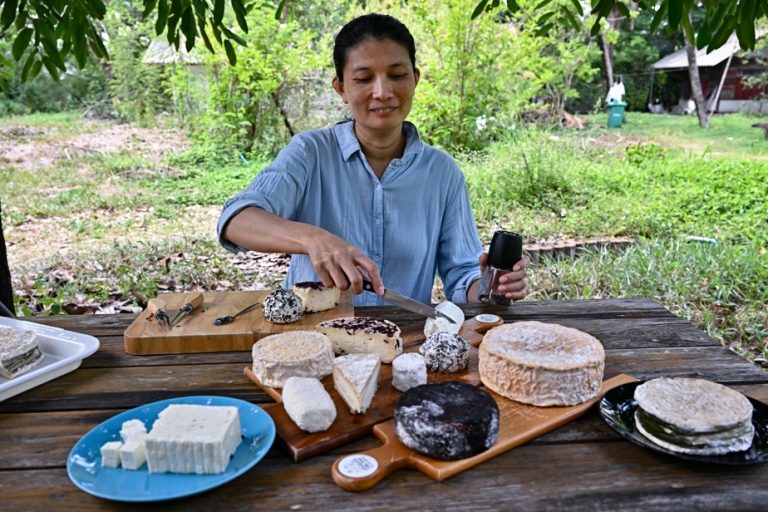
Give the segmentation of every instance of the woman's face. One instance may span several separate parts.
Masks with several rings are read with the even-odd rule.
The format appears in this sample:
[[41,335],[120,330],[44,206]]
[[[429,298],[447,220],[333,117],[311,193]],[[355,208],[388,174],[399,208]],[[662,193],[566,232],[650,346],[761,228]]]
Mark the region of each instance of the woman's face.
[[334,88],[349,107],[357,129],[385,133],[400,129],[410,111],[415,90],[419,77],[419,71],[414,69],[406,48],[400,44],[390,39],[365,39],[347,51],[343,74],[343,82],[334,77],[333,84]]

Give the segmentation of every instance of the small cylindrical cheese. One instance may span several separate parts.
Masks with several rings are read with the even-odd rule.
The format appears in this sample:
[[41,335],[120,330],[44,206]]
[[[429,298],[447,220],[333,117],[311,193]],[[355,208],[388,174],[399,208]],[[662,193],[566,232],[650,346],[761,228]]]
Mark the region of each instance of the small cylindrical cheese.
[[417,353],[407,353],[399,356],[392,362],[393,379],[392,383],[395,388],[402,392],[404,392],[413,387],[427,383],[427,372],[425,360],[423,356]]
[[309,377],[290,377],[285,383],[282,392],[282,402],[287,414],[297,425],[301,429],[307,432],[317,432],[327,430],[335,420],[336,414],[336,409],[332,399],[322,384],[318,379]]

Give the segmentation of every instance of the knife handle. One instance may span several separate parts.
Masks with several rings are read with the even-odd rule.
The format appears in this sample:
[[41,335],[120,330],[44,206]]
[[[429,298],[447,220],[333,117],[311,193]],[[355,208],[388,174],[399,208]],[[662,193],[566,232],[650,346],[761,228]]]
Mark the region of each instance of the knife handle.
[[363,290],[371,292],[376,293],[372,283],[369,281],[364,279],[362,283],[363,283]]

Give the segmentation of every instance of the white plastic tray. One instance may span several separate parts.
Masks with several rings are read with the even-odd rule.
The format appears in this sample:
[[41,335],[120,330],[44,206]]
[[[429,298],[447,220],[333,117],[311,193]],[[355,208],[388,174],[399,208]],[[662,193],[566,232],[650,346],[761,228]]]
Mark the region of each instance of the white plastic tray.
[[80,365],[82,360],[92,354],[98,349],[100,344],[97,338],[87,335],[39,324],[4,317],[0,317],[0,325],[21,328],[36,332],[39,336],[39,347],[43,354],[43,360],[39,365],[30,371],[10,380],[0,375],[0,401],[4,400],[77,369]]

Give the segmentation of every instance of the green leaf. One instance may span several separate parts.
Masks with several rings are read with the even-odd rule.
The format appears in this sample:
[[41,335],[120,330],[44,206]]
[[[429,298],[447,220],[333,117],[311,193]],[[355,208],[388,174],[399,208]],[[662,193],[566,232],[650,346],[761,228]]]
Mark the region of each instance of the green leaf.
[[653,18],[649,29],[651,33],[656,32],[662,21],[666,15],[668,7],[668,1],[665,1],[660,5]]
[[58,81],[60,77],[59,71],[57,68],[57,64],[51,59],[50,55],[43,55],[42,62],[45,67],[48,71],[50,76],[56,81]]
[[593,14],[598,14],[598,18],[604,18],[609,16],[614,4],[614,0],[600,0],[594,7],[591,12]]
[[711,38],[711,32],[708,19],[707,18],[699,29],[698,28],[696,45],[697,49],[702,49],[710,44]]
[[244,39],[233,32],[228,28],[227,27],[222,25],[222,30],[226,36],[230,39],[234,40],[239,44],[242,46],[247,46],[247,42]]
[[678,29],[683,18],[683,2],[679,0],[667,0],[666,2],[668,5],[668,19],[669,25],[671,29],[676,31]]
[[15,21],[18,4],[17,0],[4,0],[4,5],[2,10],[0,13],[0,25],[2,26],[2,30],[4,30],[11,26],[11,24]]
[[682,27],[688,41],[695,49],[696,46],[696,37],[695,32],[688,18],[684,17],[679,24],[683,26]]
[[[536,11],[542,9],[548,5],[553,0],[543,0],[533,9]],[[609,0],[612,1],[614,0]]]
[[88,50],[86,36],[83,26],[82,20],[78,20],[75,24],[72,36],[73,38],[73,53],[78,63],[80,69],[84,68],[87,62],[88,54]]
[[241,0],[231,0],[231,4],[238,24],[243,31],[243,32],[248,33],[248,27],[246,19],[246,14],[244,6]]
[[584,12],[580,1],[578,0],[571,0],[579,16],[584,16]]
[[158,0],[144,0],[144,10],[142,13],[142,19],[146,19],[154,10],[157,6]]
[[600,33],[602,26],[603,25],[599,22],[601,21],[600,19],[596,19],[592,26],[590,30],[590,35],[594,37],[595,36],[596,36]]
[[204,19],[198,18],[198,25],[199,33],[206,47],[210,53],[215,53],[213,46],[206,32],[205,28]]
[[617,1],[615,5],[619,13],[623,16],[628,19],[630,18],[630,12],[628,8],[623,2],[619,1]]
[[[17,15],[15,23],[15,26],[17,30],[21,30],[26,24],[28,17],[28,15],[26,11],[22,11]],[[23,6],[24,2],[22,2]]]
[[86,34],[89,45],[95,55],[101,58],[108,59],[109,55],[107,50],[98,32],[94,26],[91,20],[86,19],[87,28],[86,29]]
[[576,17],[572,11],[566,7],[562,10],[565,17],[565,21],[566,21],[577,31],[581,29],[581,24]]
[[225,50],[230,64],[234,66],[236,64],[237,60],[236,54],[230,40],[225,40],[224,43]]
[[17,36],[13,43],[12,50],[12,54],[15,60],[18,62],[22,55],[29,45],[29,44],[34,33],[32,29],[27,27],[20,31]]
[[22,69],[21,78],[21,82],[26,82],[28,78],[29,74],[38,52],[39,51],[35,48],[29,56],[28,56]]
[[169,6],[167,0],[158,0],[158,9],[157,18],[155,24],[155,31],[157,35],[162,34],[165,28],[168,21],[169,11]]
[[[507,0],[506,3],[507,8],[511,13],[515,13],[519,11],[520,7],[516,0]],[[578,0],[573,0],[574,2],[578,2]]]
[[182,15],[181,24],[180,28],[186,39],[186,48],[188,52],[191,51],[194,46],[197,30],[195,22],[195,18],[193,10],[191,6],[188,6],[184,11]]
[[215,38],[219,44],[223,44],[221,33],[221,31],[214,23],[211,27],[212,30]]
[[213,19],[215,24],[220,24],[223,18],[225,7],[225,0],[214,0]]
[[40,72],[42,68],[43,63],[42,60],[35,60],[31,67],[29,74],[29,79],[32,79],[39,75]]
[[13,67],[13,63],[9,60],[1,53],[0,54],[0,67],[4,67],[11,68]]
[[489,0],[481,0],[475,7],[470,18],[474,20],[484,12]]
[[284,9],[286,2],[286,0],[280,0],[275,12],[275,18],[276,20],[280,20],[282,16],[282,13]]

